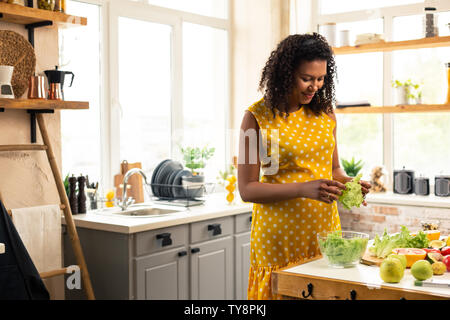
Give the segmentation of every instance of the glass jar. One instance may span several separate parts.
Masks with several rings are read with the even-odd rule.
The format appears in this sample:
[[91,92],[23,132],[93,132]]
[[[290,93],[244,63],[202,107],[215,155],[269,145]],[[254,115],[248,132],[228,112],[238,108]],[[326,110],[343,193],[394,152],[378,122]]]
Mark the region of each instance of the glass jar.
[[53,11],[55,6],[55,0],[37,0],[38,8],[40,9]]
[[62,12],[61,7],[61,0],[54,0],[54,7],[53,11],[60,12]]
[[425,12],[423,19],[423,28],[425,37],[434,37],[438,35],[438,27],[437,29],[438,23],[438,17],[436,13],[436,8],[434,7],[426,7],[424,8]]

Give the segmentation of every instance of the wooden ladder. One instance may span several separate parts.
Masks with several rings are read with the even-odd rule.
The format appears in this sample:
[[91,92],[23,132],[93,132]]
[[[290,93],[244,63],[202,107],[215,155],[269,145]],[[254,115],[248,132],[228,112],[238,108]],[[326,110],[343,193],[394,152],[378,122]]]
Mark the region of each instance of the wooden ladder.
[[[89,300],[94,300],[95,298],[88,271],[79,239],[76,229],[66,191],[63,182],[50,141],[48,133],[45,124],[44,118],[42,113],[37,113],[36,117],[42,137],[43,143],[42,145],[35,144],[13,145],[0,145],[0,151],[46,151],[47,156],[55,181],[61,202],[59,207],[63,210],[69,236],[74,252],[77,264],[81,272],[82,281],[86,295]],[[67,268],[62,268],[39,274],[43,278],[48,278],[67,273]],[[4,201],[0,193],[0,199],[4,204]],[[11,216],[11,210],[7,211]]]

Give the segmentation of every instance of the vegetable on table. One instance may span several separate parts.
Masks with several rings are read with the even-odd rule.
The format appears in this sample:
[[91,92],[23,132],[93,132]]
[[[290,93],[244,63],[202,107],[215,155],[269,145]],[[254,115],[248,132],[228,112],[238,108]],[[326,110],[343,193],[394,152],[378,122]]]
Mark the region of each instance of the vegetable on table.
[[319,244],[320,248],[323,254],[325,254],[331,264],[342,265],[349,264],[359,259],[365,250],[368,240],[367,238],[343,238],[341,231],[337,230],[328,234],[326,238],[319,238]]
[[373,244],[369,249],[370,254],[379,258],[384,258],[390,254],[394,248],[427,248],[429,244],[429,240],[427,236],[423,231],[419,231],[416,235],[411,235],[409,231],[405,226],[401,226],[401,231],[398,233],[393,235],[389,235],[385,228],[383,235],[380,237],[377,233],[374,239]]

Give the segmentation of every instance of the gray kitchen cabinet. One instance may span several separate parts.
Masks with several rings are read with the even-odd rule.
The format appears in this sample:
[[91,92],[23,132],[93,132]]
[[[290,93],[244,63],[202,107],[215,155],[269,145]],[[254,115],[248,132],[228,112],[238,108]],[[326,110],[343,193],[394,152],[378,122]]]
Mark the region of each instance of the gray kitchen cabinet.
[[189,276],[187,247],[180,247],[178,248],[164,251],[146,256],[135,258],[136,292],[136,299],[141,300],[182,300],[189,299]]
[[243,300],[247,299],[248,277],[250,265],[250,232],[234,235],[235,249],[235,283],[236,293],[235,298],[238,300]]
[[[78,234],[90,275],[95,296],[98,300],[107,299],[120,300],[137,299],[141,300],[176,299],[221,299],[225,300],[246,299],[246,293],[249,263],[250,213],[246,213],[228,216],[131,234],[127,234],[77,227]],[[64,233],[64,265],[76,264],[68,235]],[[85,299],[83,290],[65,288],[66,299]]]
[[234,236],[235,258],[235,298],[238,300],[243,300],[247,299],[248,276],[250,265],[250,238],[251,222],[252,212],[235,216],[235,232]]
[[230,300],[234,299],[233,266],[233,241],[231,236],[227,236],[218,239],[191,245],[191,300],[205,299],[216,300]]

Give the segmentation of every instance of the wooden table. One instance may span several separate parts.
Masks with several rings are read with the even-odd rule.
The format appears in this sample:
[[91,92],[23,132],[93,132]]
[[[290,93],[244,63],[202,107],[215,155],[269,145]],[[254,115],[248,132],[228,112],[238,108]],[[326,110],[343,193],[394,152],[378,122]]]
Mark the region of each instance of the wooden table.
[[[272,289],[274,293],[279,294],[291,299],[294,298],[320,300],[343,300],[347,299],[374,300],[393,300],[404,299],[411,300],[418,299],[422,300],[437,299],[450,300],[450,288],[440,288],[422,287],[414,286],[414,278],[411,274],[409,268],[405,270],[405,274],[400,283],[394,284],[386,283],[382,281],[379,275],[379,267],[359,264],[351,268],[337,268],[329,267],[325,258],[318,256],[293,267],[291,266],[275,271],[272,276]],[[440,276],[433,276],[434,279],[450,280],[450,272],[447,272]]]

